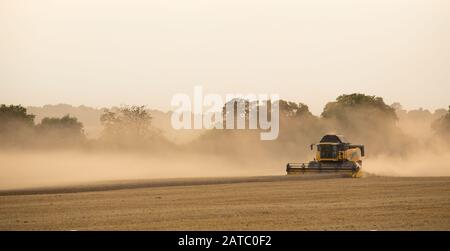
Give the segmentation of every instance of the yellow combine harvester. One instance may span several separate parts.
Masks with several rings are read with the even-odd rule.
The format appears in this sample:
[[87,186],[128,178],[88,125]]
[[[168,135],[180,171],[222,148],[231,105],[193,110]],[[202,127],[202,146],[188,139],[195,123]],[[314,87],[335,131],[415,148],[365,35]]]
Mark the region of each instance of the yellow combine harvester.
[[287,174],[323,173],[341,173],[348,174],[354,178],[362,176],[362,157],[364,157],[364,146],[351,144],[341,135],[328,134],[323,136],[319,143],[311,145],[311,150],[313,150],[316,144],[316,158],[308,163],[288,163],[286,168]]

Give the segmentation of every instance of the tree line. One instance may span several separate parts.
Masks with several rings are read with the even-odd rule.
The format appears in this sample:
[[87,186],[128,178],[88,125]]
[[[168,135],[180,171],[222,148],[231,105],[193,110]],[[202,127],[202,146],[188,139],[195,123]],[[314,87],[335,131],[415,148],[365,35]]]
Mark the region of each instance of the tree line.
[[[35,116],[27,113],[27,109],[20,105],[8,105],[2,104],[0,107],[0,143],[3,146],[24,146],[29,145],[34,146],[49,145],[60,146],[64,145],[71,146],[83,144],[89,144],[93,141],[87,139],[84,130],[83,124],[75,117],[68,115],[61,117],[44,117],[39,124],[34,122]],[[147,143],[154,139],[158,133],[151,126],[152,117],[144,106],[124,106],[116,109],[105,110],[100,119],[103,129],[99,142],[109,144],[128,145],[128,146]]]
[[[273,142],[258,142],[258,147],[262,147],[269,151],[280,153],[280,149],[290,154],[298,153],[302,147],[318,140],[324,133],[335,132],[344,134],[357,143],[368,144],[372,152],[387,152],[391,151],[400,152],[416,142],[405,135],[396,125],[398,118],[398,104],[390,106],[385,103],[381,97],[355,93],[338,97],[333,101],[326,104],[320,116],[314,116],[305,104],[283,100],[279,100],[280,128],[280,134],[278,139]],[[75,117],[68,115],[61,117],[45,117],[38,123],[34,123],[35,116],[27,113],[27,109],[20,105],[8,105],[2,104],[0,108],[0,146],[39,146],[44,145],[55,146],[96,145],[126,147],[170,147],[171,143],[163,137],[161,132],[152,127],[152,116],[145,106],[125,106],[117,108],[104,110],[100,118],[103,129],[101,135],[98,139],[87,139],[84,130],[83,124]],[[256,139],[251,131],[233,130],[211,130],[190,144],[189,148],[207,151],[232,151],[238,149],[246,148],[250,151],[254,151]],[[438,137],[450,139],[450,106],[448,111],[438,119],[433,122],[430,128]],[[246,102],[248,107],[250,102],[246,100],[236,100],[232,102]]]

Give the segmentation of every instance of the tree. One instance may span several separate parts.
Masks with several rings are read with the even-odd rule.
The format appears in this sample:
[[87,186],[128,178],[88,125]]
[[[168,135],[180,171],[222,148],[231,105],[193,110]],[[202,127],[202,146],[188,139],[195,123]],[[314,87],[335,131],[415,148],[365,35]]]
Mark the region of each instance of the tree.
[[412,140],[405,135],[397,126],[397,116],[394,108],[386,104],[381,97],[372,96],[358,93],[338,96],[336,101],[327,103],[321,115],[325,120],[329,132],[344,134],[352,141],[356,143],[365,143],[371,153],[396,153],[401,154],[406,151],[407,147],[412,144]]
[[19,145],[24,143],[31,139],[34,128],[34,118],[35,116],[31,114],[27,114],[27,109],[19,105],[11,105],[7,106],[3,103],[0,107],[0,143],[3,145],[8,144]]
[[440,118],[436,120],[432,123],[432,128],[438,135],[443,137],[446,138],[450,138],[450,105],[447,113]]
[[[232,126],[228,125],[235,129],[237,128],[237,124],[239,119],[244,119],[246,125],[248,124],[249,118],[249,114],[252,109],[257,109],[257,103],[254,102],[250,103],[250,101],[246,99],[240,98],[236,98],[227,102],[222,108],[223,123],[223,127],[226,128],[228,123],[232,122],[227,119],[231,117],[234,123]],[[240,109],[242,106],[243,110]],[[232,109],[231,111],[228,109]]]
[[279,103],[280,115],[286,117],[290,118],[303,117],[308,117],[313,116],[311,112],[309,111],[309,107],[306,105],[302,103],[297,103],[289,101],[281,100],[279,100]]
[[34,120],[35,116],[31,114],[27,114],[27,109],[19,105],[13,105],[7,106],[3,103],[0,107],[0,131],[12,129],[17,129],[16,126],[21,126],[32,127],[34,124]]
[[279,104],[280,115],[287,117],[295,117],[299,108],[298,104],[294,102],[282,100],[281,101],[280,99]]
[[129,145],[145,143],[155,135],[155,131],[151,127],[151,122],[152,118],[148,111],[145,108],[145,106],[124,106],[119,108],[109,110],[105,110],[100,119],[101,122],[104,127],[102,134],[102,138],[106,141]]
[[42,119],[41,123],[36,126],[37,133],[39,134],[40,138],[45,140],[48,142],[71,143],[79,142],[85,138],[83,127],[83,124],[74,117],[70,117],[69,115],[66,115],[61,118],[53,118],[47,117]]
[[298,103],[298,108],[296,112],[296,116],[299,117],[313,117],[314,115],[309,111],[309,107],[305,104],[301,103]]
[[398,102],[395,102],[391,104],[391,107],[396,110],[403,110],[403,106]]
[[345,119],[350,115],[356,110],[363,110],[369,112],[376,112],[388,120],[395,122],[397,118],[394,108],[386,105],[381,97],[365,95],[365,94],[354,93],[349,95],[342,95],[337,98],[336,101],[327,103],[322,114],[323,118],[330,118]]

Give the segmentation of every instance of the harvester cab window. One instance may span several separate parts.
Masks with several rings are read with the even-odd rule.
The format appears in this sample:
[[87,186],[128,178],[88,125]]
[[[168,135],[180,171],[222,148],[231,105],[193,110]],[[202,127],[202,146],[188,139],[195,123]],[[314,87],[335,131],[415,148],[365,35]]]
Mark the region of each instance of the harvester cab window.
[[337,158],[337,152],[338,154],[337,146],[335,145],[318,145],[318,149],[320,152],[320,157],[323,158]]

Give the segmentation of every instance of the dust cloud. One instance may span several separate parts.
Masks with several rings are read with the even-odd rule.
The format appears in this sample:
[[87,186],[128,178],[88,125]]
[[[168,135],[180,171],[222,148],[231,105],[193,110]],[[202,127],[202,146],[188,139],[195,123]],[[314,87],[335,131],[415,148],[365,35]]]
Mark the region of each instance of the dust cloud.
[[133,180],[196,177],[218,177],[251,176],[282,174],[281,170],[268,163],[261,163],[255,165],[248,161],[232,159],[222,156],[198,154],[165,154],[151,155],[140,153],[124,152],[105,152],[63,151],[53,150],[51,151],[10,151],[0,153],[0,189],[15,189],[33,187],[76,185],[107,181]]
[[441,176],[450,176],[450,153],[438,153],[423,151],[401,157],[395,157],[383,155],[378,156],[364,160],[363,168],[366,173],[382,176],[401,176],[406,177]]
[[[432,126],[433,119],[419,116],[413,119],[401,116],[394,129],[396,132],[391,131],[379,136],[380,139],[377,143],[379,149],[386,147],[391,152],[380,152],[370,155],[370,148],[368,149],[369,153],[363,164],[364,169],[366,173],[382,176],[422,177],[425,176],[450,176],[450,145],[448,139],[443,135],[439,135],[432,130]],[[390,144],[383,144],[383,139],[385,139],[387,134],[389,139],[385,140]]]

